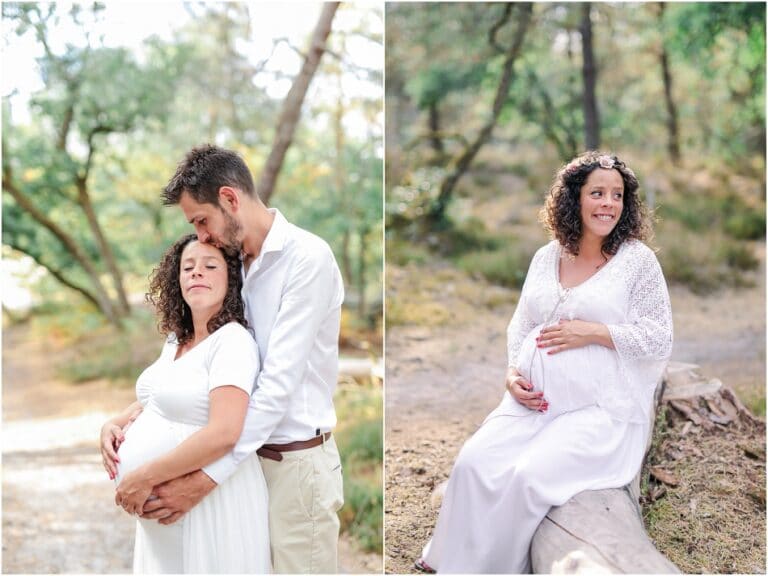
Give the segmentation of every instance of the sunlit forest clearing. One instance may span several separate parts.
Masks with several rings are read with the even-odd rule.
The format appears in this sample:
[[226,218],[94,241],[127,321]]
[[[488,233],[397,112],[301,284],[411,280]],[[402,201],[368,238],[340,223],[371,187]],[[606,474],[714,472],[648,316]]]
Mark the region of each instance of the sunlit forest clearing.
[[[341,567],[348,572],[380,571],[382,547],[382,265],[383,9],[372,5],[309,4],[304,7],[253,6],[243,3],[138,5],[3,3],[4,36],[3,65],[7,89],[3,94],[3,415],[5,439],[3,448],[4,572],[100,572],[130,569],[134,520],[114,509],[113,488],[102,468],[94,442],[104,419],[131,402],[136,376],[158,356],[163,340],[144,301],[148,276],[169,244],[192,229],[178,209],[161,206],[160,192],[190,147],[207,142],[237,150],[251,168],[259,196],[294,223],[326,239],[335,253],[345,284],[341,352],[343,368],[335,400],[339,424],[336,431],[345,471],[345,508],[340,512],[343,530]],[[50,499],[63,494],[72,504],[50,512]],[[29,482],[36,469],[44,481]],[[31,530],[44,537],[26,539]],[[79,500],[92,494],[87,506]]]
[[[548,240],[537,217],[556,170],[578,153],[592,147],[618,154],[638,176],[642,198],[654,214],[654,246],[670,287],[675,327],[674,360],[699,364],[703,373],[730,386],[754,414],[765,417],[765,231],[764,6],[741,4],[455,4],[438,10],[430,4],[387,6],[387,224],[386,231],[387,415],[387,572],[408,571],[430,534],[437,513],[429,504],[431,490],[447,477],[457,450],[500,399],[506,364],[505,333],[533,252]],[[658,549],[684,572],[761,572],[765,563],[765,473],[764,430],[689,433],[662,413],[650,462],[673,469],[680,483],[660,489],[649,480],[643,502],[645,526]]]

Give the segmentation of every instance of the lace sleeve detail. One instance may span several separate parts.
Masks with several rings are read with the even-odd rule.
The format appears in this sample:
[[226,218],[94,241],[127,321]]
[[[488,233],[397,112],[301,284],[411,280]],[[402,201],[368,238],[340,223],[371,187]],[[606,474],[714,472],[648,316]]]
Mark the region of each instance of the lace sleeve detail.
[[607,325],[619,360],[620,377],[613,385],[606,386],[600,403],[614,418],[631,422],[649,424],[653,415],[652,407],[654,390],[661,378],[672,349],[673,336],[672,315],[669,296],[663,273],[654,253],[644,244],[638,242],[631,246],[621,277],[626,284],[629,301],[626,322]]
[[647,248],[632,261],[634,269],[628,278],[634,281],[630,292],[629,318],[627,323],[607,325],[615,347],[621,358],[625,360],[650,360],[665,361],[671,356],[673,333],[671,307],[666,284],[661,268],[653,252]]
[[514,313],[507,327],[507,337],[508,367],[513,367],[517,368],[517,359],[523,342],[526,336],[536,327],[537,323],[531,315],[530,308],[528,301],[534,280],[535,273],[540,265],[542,259],[543,249],[535,254],[529,267],[519,300]]

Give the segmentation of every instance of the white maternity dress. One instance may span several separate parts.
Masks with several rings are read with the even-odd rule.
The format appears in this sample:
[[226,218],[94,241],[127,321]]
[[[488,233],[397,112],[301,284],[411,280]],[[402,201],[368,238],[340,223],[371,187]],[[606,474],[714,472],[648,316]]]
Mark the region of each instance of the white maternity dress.
[[[155,520],[137,519],[133,573],[269,573],[271,567],[268,528],[268,503],[267,488],[258,457],[255,453],[239,465],[235,473],[174,524],[162,525]],[[177,344],[174,336],[169,337],[158,360],[141,373],[136,385],[137,397],[145,409],[127,431],[118,452],[120,459],[117,481],[131,470],[173,449],[208,423],[209,391],[219,386],[234,385],[251,394],[259,366],[256,344],[250,334],[238,323],[228,323],[176,360]]]
[[[644,452],[654,389],[672,349],[671,311],[666,285],[654,253],[640,241],[628,240],[602,269],[578,286],[565,290],[559,284],[559,260],[563,252],[556,240],[541,248],[533,258],[508,334],[509,362],[549,400],[549,410],[543,414],[520,405],[507,391],[498,407],[488,416],[479,430],[464,444],[452,470],[433,536],[422,552],[425,562],[440,573],[526,573],[530,571],[529,549],[534,532],[550,507],[562,504],[581,491],[625,486],[639,470]],[[535,339],[543,327],[564,318],[606,323],[617,350],[594,345],[548,355],[546,349],[537,349]]]

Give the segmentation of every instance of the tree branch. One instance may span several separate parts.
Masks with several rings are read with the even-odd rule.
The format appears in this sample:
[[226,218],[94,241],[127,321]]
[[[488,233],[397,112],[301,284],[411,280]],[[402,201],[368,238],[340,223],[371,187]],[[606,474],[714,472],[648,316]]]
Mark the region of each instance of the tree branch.
[[518,24],[513,41],[506,52],[502,73],[496,92],[490,117],[472,144],[466,148],[462,153],[453,163],[453,168],[441,183],[439,193],[427,217],[434,222],[442,220],[449,200],[458,181],[468,169],[472,161],[482,146],[490,137],[500,114],[507,100],[509,91],[514,75],[514,64],[518,57],[532,16],[532,4],[528,2],[517,4],[519,16],[517,20]]
[[499,31],[508,21],[510,17],[512,8],[512,3],[506,3],[504,11],[500,18],[492,27],[489,31],[488,40],[491,45],[498,53],[505,53],[505,48],[498,43],[496,37]]
[[41,256],[30,251],[24,248],[12,239],[7,239],[3,242],[13,249],[30,257],[39,265],[44,268],[62,284],[67,287],[81,294],[84,298],[90,302],[98,309],[100,309],[100,304],[96,297],[86,288],[79,285],[65,276],[63,271],[51,265],[44,262]]
[[266,205],[275,188],[278,175],[282,166],[286,153],[292,141],[300,115],[302,105],[310,83],[325,49],[327,38],[331,31],[331,27],[334,15],[339,6],[339,2],[324,3],[319,19],[312,36],[309,52],[300,72],[294,81],[285,99],[281,113],[277,123],[276,132],[271,151],[256,187],[257,193]]
[[3,190],[9,193],[19,206],[41,225],[54,235],[65,248],[84,269],[98,291],[97,297],[100,308],[110,320],[116,319],[115,311],[99,278],[98,272],[86,255],[72,237],[67,234],[60,226],[53,221],[42,211],[34,205],[28,197],[17,188],[12,179],[12,172],[9,164],[3,162]]

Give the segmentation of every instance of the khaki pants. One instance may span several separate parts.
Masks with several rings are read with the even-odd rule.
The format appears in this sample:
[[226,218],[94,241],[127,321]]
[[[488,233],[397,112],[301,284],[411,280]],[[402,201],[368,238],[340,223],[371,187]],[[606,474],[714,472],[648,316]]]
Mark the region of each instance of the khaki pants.
[[336,574],[339,521],[337,514],[343,503],[343,486],[341,464],[335,441],[333,436],[323,444],[309,449],[282,453],[284,459],[280,462],[260,457],[269,492],[269,523],[273,569],[275,573],[310,574]]

